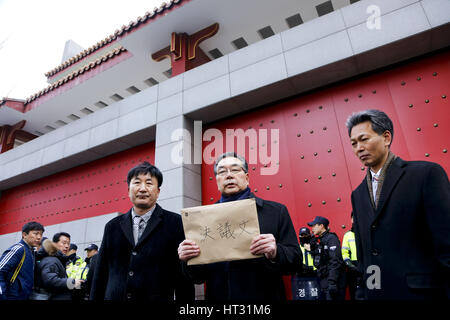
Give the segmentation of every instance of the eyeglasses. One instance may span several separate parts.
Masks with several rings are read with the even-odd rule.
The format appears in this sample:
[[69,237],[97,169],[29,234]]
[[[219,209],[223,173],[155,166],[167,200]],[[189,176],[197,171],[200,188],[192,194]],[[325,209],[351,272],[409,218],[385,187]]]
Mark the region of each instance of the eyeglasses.
[[241,168],[230,168],[232,169],[225,168],[221,168],[217,173],[218,176],[225,176],[229,173],[233,175],[236,175],[240,173],[240,172],[244,170]]

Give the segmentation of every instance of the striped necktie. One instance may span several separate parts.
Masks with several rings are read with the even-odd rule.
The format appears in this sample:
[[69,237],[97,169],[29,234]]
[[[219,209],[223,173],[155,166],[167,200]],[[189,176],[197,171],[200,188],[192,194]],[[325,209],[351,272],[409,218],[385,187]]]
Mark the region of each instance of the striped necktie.
[[137,220],[137,223],[136,223],[138,227],[138,233],[136,241],[136,244],[142,235],[144,231],[145,227],[145,220],[141,217],[136,215],[135,220]]

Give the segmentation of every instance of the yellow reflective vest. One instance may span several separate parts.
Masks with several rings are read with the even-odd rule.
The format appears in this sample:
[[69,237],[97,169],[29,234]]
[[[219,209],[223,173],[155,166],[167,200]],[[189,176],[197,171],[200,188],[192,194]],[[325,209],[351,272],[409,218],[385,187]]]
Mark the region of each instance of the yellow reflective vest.
[[357,261],[357,253],[355,239],[355,235],[353,231],[349,231],[347,232],[346,232],[343,238],[341,252],[342,250],[342,256],[344,261],[346,260]]
[[313,270],[316,270],[316,267],[314,267],[313,260],[313,258],[310,251],[307,250],[302,246],[300,244],[300,248],[302,252],[303,258],[303,265],[310,267],[313,267]]
[[69,263],[66,267],[66,272],[69,278],[86,280],[88,270],[87,263],[80,257],[74,262]]

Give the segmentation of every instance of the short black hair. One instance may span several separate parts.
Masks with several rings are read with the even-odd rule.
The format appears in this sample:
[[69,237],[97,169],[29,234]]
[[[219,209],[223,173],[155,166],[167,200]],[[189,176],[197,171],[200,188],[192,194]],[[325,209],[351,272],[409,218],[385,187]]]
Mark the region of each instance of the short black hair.
[[163,176],[160,170],[155,166],[146,161],[136,166],[129,171],[127,177],[127,185],[129,186],[132,179],[142,174],[147,174],[148,172],[151,176],[156,178],[158,182],[158,188],[160,188],[162,184],[163,180]]
[[53,242],[55,242],[55,243],[59,241],[61,236],[64,236],[70,239],[70,234],[69,234],[65,232],[60,232],[55,234],[54,234],[53,238]]
[[240,160],[243,164],[243,169],[245,173],[248,173],[248,164],[246,160],[243,156],[239,155],[235,152],[227,152],[220,155],[219,155],[215,162],[213,169],[214,170],[214,174],[217,175],[217,168],[218,164],[222,159],[230,157],[236,158]]
[[353,127],[359,124],[367,121],[371,121],[372,128],[378,135],[382,135],[386,131],[390,131],[392,139],[391,140],[391,145],[394,137],[394,132],[392,120],[387,116],[387,114],[382,111],[374,109],[369,109],[371,110],[366,110],[355,113],[349,116],[346,122],[346,126],[348,130],[349,138],[351,135],[351,131]]
[[39,223],[34,221],[33,221],[26,223],[22,228],[22,232],[24,232],[27,234],[31,231],[40,231],[44,232],[45,230],[42,224]]

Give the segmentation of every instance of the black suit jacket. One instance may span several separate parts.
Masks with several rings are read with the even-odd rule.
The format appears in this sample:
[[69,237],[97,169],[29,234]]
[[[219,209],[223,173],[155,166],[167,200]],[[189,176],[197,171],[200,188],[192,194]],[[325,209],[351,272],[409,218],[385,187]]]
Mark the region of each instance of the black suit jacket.
[[371,276],[370,283],[374,283],[373,271],[366,273],[369,266],[379,266],[381,289],[366,290],[367,298],[372,299],[422,299],[448,295],[450,267],[450,186],[448,178],[442,167],[435,163],[420,161],[407,162],[397,157],[388,169],[381,191],[378,206],[375,210],[371,203],[366,178],[351,195],[354,218],[354,227],[359,260],[366,279]]
[[174,291],[178,300],[194,300],[194,286],[182,275],[181,266],[177,251],[178,245],[185,239],[180,215],[163,209],[156,203],[156,207],[141,237],[135,246],[133,237],[131,209],[125,214],[117,217],[108,222],[105,227],[104,234],[96,265],[90,298],[94,300],[142,300],[163,301],[174,300]]

